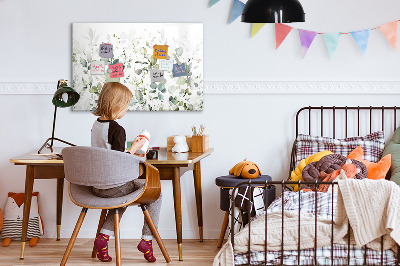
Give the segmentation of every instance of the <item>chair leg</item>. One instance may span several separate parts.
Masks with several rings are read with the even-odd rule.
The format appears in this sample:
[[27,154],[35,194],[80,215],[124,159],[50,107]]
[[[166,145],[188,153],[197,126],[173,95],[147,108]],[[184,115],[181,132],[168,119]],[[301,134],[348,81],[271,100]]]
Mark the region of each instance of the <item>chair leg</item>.
[[171,260],[167,251],[164,245],[156,227],[152,219],[150,214],[145,205],[140,205],[144,214],[145,219],[149,226],[151,230],[153,235],[155,238],[164,257],[167,263],[170,263],[171,261]]
[[75,227],[69,242],[63,257],[61,262],[60,265],[63,266],[65,265],[67,261],[73,247],[73,246],[78,234],[84,219],[87,212],[87,208],[82,208],[82,210]]
[[[101,215],[99,221],[98,227],[96,235],[96,236],[95,240],[97,238],[103,225],[105,221],[105,218],[107,213],[107,209],[102,209]],[[97,251],[94,245],[93,244],[92,257],[92,258],[96,258],[97,252]]]
[[224,238],[228,224],[229,220],[229,211],[226,211],[225,214],[223,222],[221,229],[219,240],[217,246],[217,248],[221,248],[223,240],[224,240]]
[[120,239],[120,235],[119,218],[119,214],[118,209],[115,209],[114,220],[114,225],[115,243],[116,261],[116,265],[119,266],[121,265],[121,254]]

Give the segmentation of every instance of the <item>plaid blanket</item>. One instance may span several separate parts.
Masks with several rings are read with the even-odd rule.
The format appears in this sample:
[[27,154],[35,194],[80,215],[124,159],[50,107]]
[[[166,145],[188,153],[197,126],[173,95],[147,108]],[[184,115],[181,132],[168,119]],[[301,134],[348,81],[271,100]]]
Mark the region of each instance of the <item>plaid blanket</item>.
[[[327,219],[332,219],[332,212],[335,216],[336,200],[336,194],[317,192],[317,196],[314,192],[290,192],[283,193],[285,194],[277,199],[268,207],[267,214],[282,211],[282,203],[284,210],[299,210],[302,212],[312,213]],[[348,255],[348,245],[333,244],[333,255],[334,259],[332,264],[332,247],[328,246],[316,249],[317,265],[343,265],[347,265]],[[350,261],[349,265],[375,265],[381,265],[381,252],[353,245],[350,245]],[[297,250],[288,251],[284,251],[283,256],[283,265],[298,265],[298,259],[300,259],[300,265],[314,265],[314,249],[301,250],[299,256]],[[266,265],[281,265],[281,251],[267,251],[267,253],[263,252],[250,252],[250,265],[265,264],[265,254],[267,259]],[[383,261],[384,265],[395,265],[396,259],[394,252],[390,250],[383,251]],[[235,265],[241,265],[248,264],[248,253],[235,254]],[[261,215],[265,215],[265,212],[254,217],[255,220]]]
[[[333,260],[332,262],[331,250],[332,252],[331,246],[321,248],[317,248],[316,252],[317,258],[317,265],[324,265],[329,266],[334,265],[381,265],[381,255],[379,251],[361,248],[354,245],[350,245],[350,260],[348,264],[348,252],[347,245],[333,244]],[[306,249],[300,251],[300,265],[314,265],[314,249]],[[298,265],[298,256],[297,251],[284,251],[283,256],[283,265]],[[267,260],[266,265],[281,265],[281,252],[273,252],[267,251]],[[265,252],[250,252],[250,265],[264,264]],[[396,265],[396,260],[394,252],[391,250],[387,250],[383,252],[383,265]],[[235,265],[248,265],[248,253],[235,254]],[[366,257],[364,261],[364,253],[366,253]]]
[[284,195],[278,198],[274,202],[273,201],[266,212],[269,213],[278,212],[282,210],[282,202],[284,210],[298,210],[300,207],[300,211],[303,212],[315,214],[321,216],[321,218],[330,219],[332,218],[332,213],[335,214],[336,203],[336,194],[320,192],[317,192],[317,197],[315,197],[315,192],[311,191],[307,192],[300,192],[286,191]]

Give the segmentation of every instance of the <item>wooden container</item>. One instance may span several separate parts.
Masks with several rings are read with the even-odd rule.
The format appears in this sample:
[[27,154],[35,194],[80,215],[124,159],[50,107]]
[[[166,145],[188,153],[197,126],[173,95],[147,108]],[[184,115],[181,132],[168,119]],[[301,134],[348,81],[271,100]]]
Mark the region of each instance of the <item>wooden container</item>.
[[208,150],[209,148],[209,135],[205,135],[201,136],[192,136],[192,142],[191,140],[192,148],[191,152],[204,152]]
[[[167,138],[167,151],[172,151],[172,149],[175,145],[174,141],[173,140],[176,135],[174,135]],[[192,151],[192,136],[186,136],[186,141],[189,147],[189,151]]]

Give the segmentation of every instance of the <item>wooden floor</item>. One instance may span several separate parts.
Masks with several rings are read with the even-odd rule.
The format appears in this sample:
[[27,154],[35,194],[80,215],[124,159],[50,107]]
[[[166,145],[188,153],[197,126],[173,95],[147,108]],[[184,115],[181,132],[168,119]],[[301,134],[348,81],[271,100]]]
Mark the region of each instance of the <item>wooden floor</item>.
[[[136,249],[139,240],[121,240],[122,254],[122,265],[167,265],[171,266],[176,265],[212,265],[213,259],[219,250],[216,248],[217,244],[217,240],[204,240],[204,242],[199,242],[199,240],[183,240],[183,261],[178,261],[178,252],[176,240],[163,240],[165,244],[172,261],[169,265],[166,263],[156,242],[154,241],[153,246],[157,260],[155,264],[150,264],[143,258],[143,254]],[[9,247],[4,247],[0,246],[0,265],[59,265],[68,243],[69,239],[63,239],[60,241],[55,241],[55,239],[40,239],[36,247],[32,247],[26,246],[25,257],[24,261],[19,259],[20,249],[20,242],[12,241]],[[91,253],[93,245],[93,240],[89,239],[77,239],[68,261],[67,265],[115,265],[114,259],[114,246],[113,239],[111,239],[109,248],[110,254],[113,258],[113,263],[103,263],[96,259],[91,258]]]

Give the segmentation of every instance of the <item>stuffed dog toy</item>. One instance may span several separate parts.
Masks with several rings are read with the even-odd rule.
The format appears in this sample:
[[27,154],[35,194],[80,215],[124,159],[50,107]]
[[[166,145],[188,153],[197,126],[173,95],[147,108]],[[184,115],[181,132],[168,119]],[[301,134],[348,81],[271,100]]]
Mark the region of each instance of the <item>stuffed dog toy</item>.
[[250,179],[257,178],[261,173],[258,166],[254,163],[250,161],[246,161],[247,159],[247,157],[244,161],[237,163],[229,172],[230,175],[234,175],[238,177],[241,176],[241,177]]

